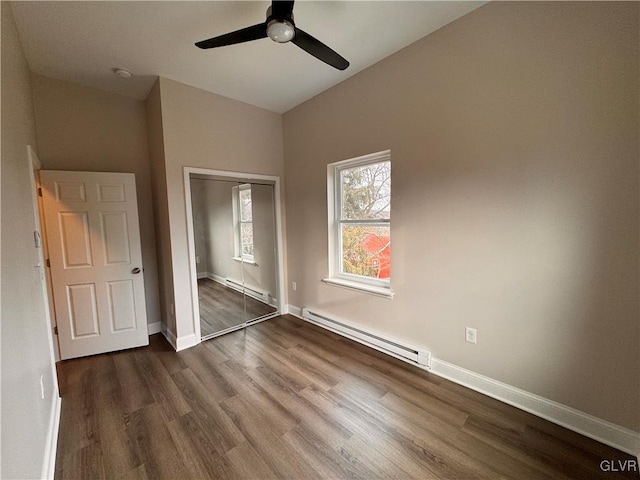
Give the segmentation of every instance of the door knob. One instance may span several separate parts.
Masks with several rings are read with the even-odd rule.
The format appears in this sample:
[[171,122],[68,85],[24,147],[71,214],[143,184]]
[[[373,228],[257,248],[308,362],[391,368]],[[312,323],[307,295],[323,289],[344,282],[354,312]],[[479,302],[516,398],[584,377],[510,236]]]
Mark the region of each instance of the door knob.
[[134,274],[137,274],[141,272],[141,269],[138,267],[137,267],[132,270],[133,275]]

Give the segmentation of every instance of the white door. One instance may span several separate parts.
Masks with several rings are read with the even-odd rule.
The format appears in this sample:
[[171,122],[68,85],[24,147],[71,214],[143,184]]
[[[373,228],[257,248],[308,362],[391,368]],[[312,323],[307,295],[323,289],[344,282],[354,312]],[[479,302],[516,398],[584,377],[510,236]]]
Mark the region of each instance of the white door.
[[49,250],[52,285],[61,358],[65,359],[148,345],[148,337],[135,181],[134,174],[54,171],[40,170],[46,232]]

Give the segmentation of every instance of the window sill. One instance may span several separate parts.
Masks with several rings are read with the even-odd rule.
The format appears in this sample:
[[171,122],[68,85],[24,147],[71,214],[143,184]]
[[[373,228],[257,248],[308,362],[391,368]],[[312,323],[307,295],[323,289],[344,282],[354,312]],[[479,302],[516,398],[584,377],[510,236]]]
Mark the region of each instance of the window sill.
[[232,257],[233,260],[247,264],[255,266],[257,266],[257,264],[255,261],[251,260],[244,259],[240,257]]
[[390,299],[393,298],[394,294],[389,288],[369,285],[337,278],[323,278],[322,281],[330,285],[346,288]]

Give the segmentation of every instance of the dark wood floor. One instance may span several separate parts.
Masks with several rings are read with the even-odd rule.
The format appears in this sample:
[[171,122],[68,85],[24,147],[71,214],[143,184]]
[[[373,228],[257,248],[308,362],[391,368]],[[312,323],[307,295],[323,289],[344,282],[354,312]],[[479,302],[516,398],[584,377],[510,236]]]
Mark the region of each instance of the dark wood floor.
[[198,289],[200,312],[201,333],[202,337],[242,324],[247,320],[254,319],[275,312],[275,308],[210,279],[198,279]]
[[246,478],[330,478],[555,479],[620,478],[620,473],[602,473],[599,466],[602,460],[632,457],[521,411],[294,318],[286,315],[206,342],[176,354],[160,334],[153,336],[149,347],[61,362],[57,370],[63,399],[55,478],[132,478],[165,479]]

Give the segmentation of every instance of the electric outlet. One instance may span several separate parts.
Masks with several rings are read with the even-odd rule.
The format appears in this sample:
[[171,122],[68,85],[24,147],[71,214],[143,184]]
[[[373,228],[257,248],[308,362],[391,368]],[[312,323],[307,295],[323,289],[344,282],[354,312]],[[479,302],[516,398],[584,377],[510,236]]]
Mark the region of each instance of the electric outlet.
[[43,377],[45,376],[41,375],[40,379],[40,383],[41,397],[43,400],[45,397],[44,382]]
[[201,260],[199,255],[197,255],[196,258],[196,263],[199,264],[201,263]]
[[219,260],[219,268],[222,268],[222,262],[223,261]]
[[477,331],[475,328],[469,327],[465,327],[465,341],[471,343],[476,344],[477,342]]
[[292,283],[292,290],[295,291],[297,290],[297,284],[294,280]]
[[170,309],[171,315],[175,315],[175,310],[174,305],[172,302],[170,305]]

